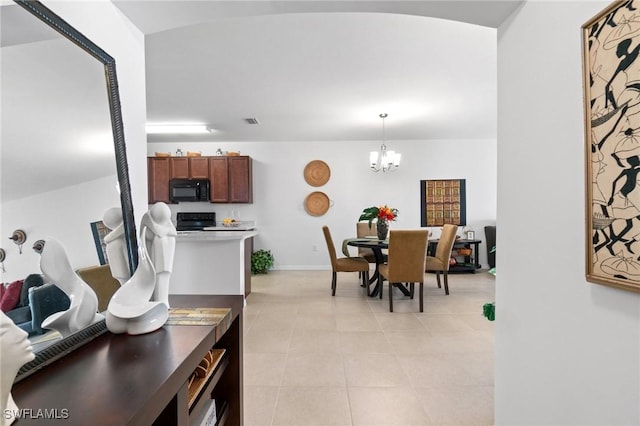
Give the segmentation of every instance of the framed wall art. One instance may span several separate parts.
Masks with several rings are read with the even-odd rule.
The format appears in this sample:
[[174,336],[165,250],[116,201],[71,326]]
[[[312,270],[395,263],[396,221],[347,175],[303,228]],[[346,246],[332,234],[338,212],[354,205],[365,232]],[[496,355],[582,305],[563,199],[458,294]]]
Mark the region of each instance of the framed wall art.
[[108,263],[108,260],[106,250],[106,244],[104,240],[105,236],[112,230],[106,227],[102,221],[97,221],[95,222],[91,222],[90,224],[99,261],[100,265],[104,265]]
[[583,44],[583,75],[585,120],[586,254],[586,277],[587,281],[639,292],[640,286],[640,161],[640,0],[614,2],[582,26]]
[[437,227],[445,224],[466,225],[466,192],[464,179],[456,179],[454,180],[421,180],[421,225],[424,227]]

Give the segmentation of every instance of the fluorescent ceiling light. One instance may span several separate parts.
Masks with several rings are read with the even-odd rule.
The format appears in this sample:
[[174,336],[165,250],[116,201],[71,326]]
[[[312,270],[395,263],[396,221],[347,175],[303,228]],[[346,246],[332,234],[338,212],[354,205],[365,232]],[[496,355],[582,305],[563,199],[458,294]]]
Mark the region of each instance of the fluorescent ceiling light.
[[146,134],[199,134],[210,133],[214,130],[208,126],[203,124],[146,124]]

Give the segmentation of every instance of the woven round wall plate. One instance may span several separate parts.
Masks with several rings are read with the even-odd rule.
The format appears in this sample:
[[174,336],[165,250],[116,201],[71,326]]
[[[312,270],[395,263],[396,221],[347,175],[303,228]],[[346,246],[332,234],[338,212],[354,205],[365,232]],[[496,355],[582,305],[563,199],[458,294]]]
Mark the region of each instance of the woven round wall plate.
[[306,165],[304,171],[304,177],[307,183],[312,186],[316,187],[321,186],[328,182],[331,173],[328,165],[324,161],[320,160],[313,160]]
[[325,214],[328,210],[330,206],[330,201],[328,196],[324,192],[316,191],[311,193],[306,197],[305,202],[305,209],[308,214],[312,216],[321,216]]

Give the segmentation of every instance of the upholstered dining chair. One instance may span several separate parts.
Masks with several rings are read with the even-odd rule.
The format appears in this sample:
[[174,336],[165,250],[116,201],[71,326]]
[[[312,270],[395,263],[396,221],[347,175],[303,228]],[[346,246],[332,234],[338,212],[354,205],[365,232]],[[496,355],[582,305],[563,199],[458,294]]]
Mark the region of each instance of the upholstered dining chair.
[[412,296],[415,283],[419,283],[419,306],[420,312],[423,312],[423,287],[427,246],[429,231],[426,229],[418,230],[391,230],[389,234],[388,263],[379,266],[379,273],[388,280],[389,286],[389,310],[393,313],[393,301],[392,297],[394,284],[410,283]]
[[426,256],[425,271],[433,271],[436,273],[436,277],[438,288],[441,288],[440,274],[442,273],[444,282],[445,294],[449,296],[448,280],[449,262],[452,250],[455,240],[458,227],[455,225],[449,224],[445,224],[442,229],[442,232],[438,241],[436,248],[435,256]]
[[369,281],[369,264],[365,259],[358,257],[345,257],[337,258],[335,246],[328,226],[323,226],[322,228],[326,242],[331,262],[332,270],[332,283],[331,281],[332,296],[335,296],[337,284],[337,272],[360,272],[363,286],[368,295]]
[[[377,222],[372,222],[370,228],[367,220],[362,222],[357,222],[356,237],[361,238],[372,236],[377,238]],[[372,249],[364,247],[358,247],[358,256],[362,257],[372,264],[376,264],[376,259]],[[387,249],[382,250],[382,261],[385,262],[387,261]]]
[[[356,235],[358,238],[362,238],[370,236],[377,236],[377,224],[373,221],[370,228],[367,220],[363,222],[357,222],[356,227]],[[358,255],[366,260],[370,263],[376,263],[375,257],[372,250],[368,248],[364,248],[358,247]]]

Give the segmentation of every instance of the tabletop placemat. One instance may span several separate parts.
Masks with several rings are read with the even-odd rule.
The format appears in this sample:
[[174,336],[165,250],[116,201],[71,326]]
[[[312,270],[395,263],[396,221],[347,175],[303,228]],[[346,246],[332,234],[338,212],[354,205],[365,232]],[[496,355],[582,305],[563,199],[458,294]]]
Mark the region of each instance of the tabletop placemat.
[[[355,241],[366,242],[368,243],[373,241],[364,237],[359,237],[355,238],[348,238],[343,240],[342,246],[342,250],[343,254],[347,257],[352,257],[348,250],[348,243],[351,242]],[[376,239],[377,241],[377,236]]]
[[231,313],[231,308],[170,308],[169,315],[166,325],[217,325],[225,322],[227,327],[230,325]]

